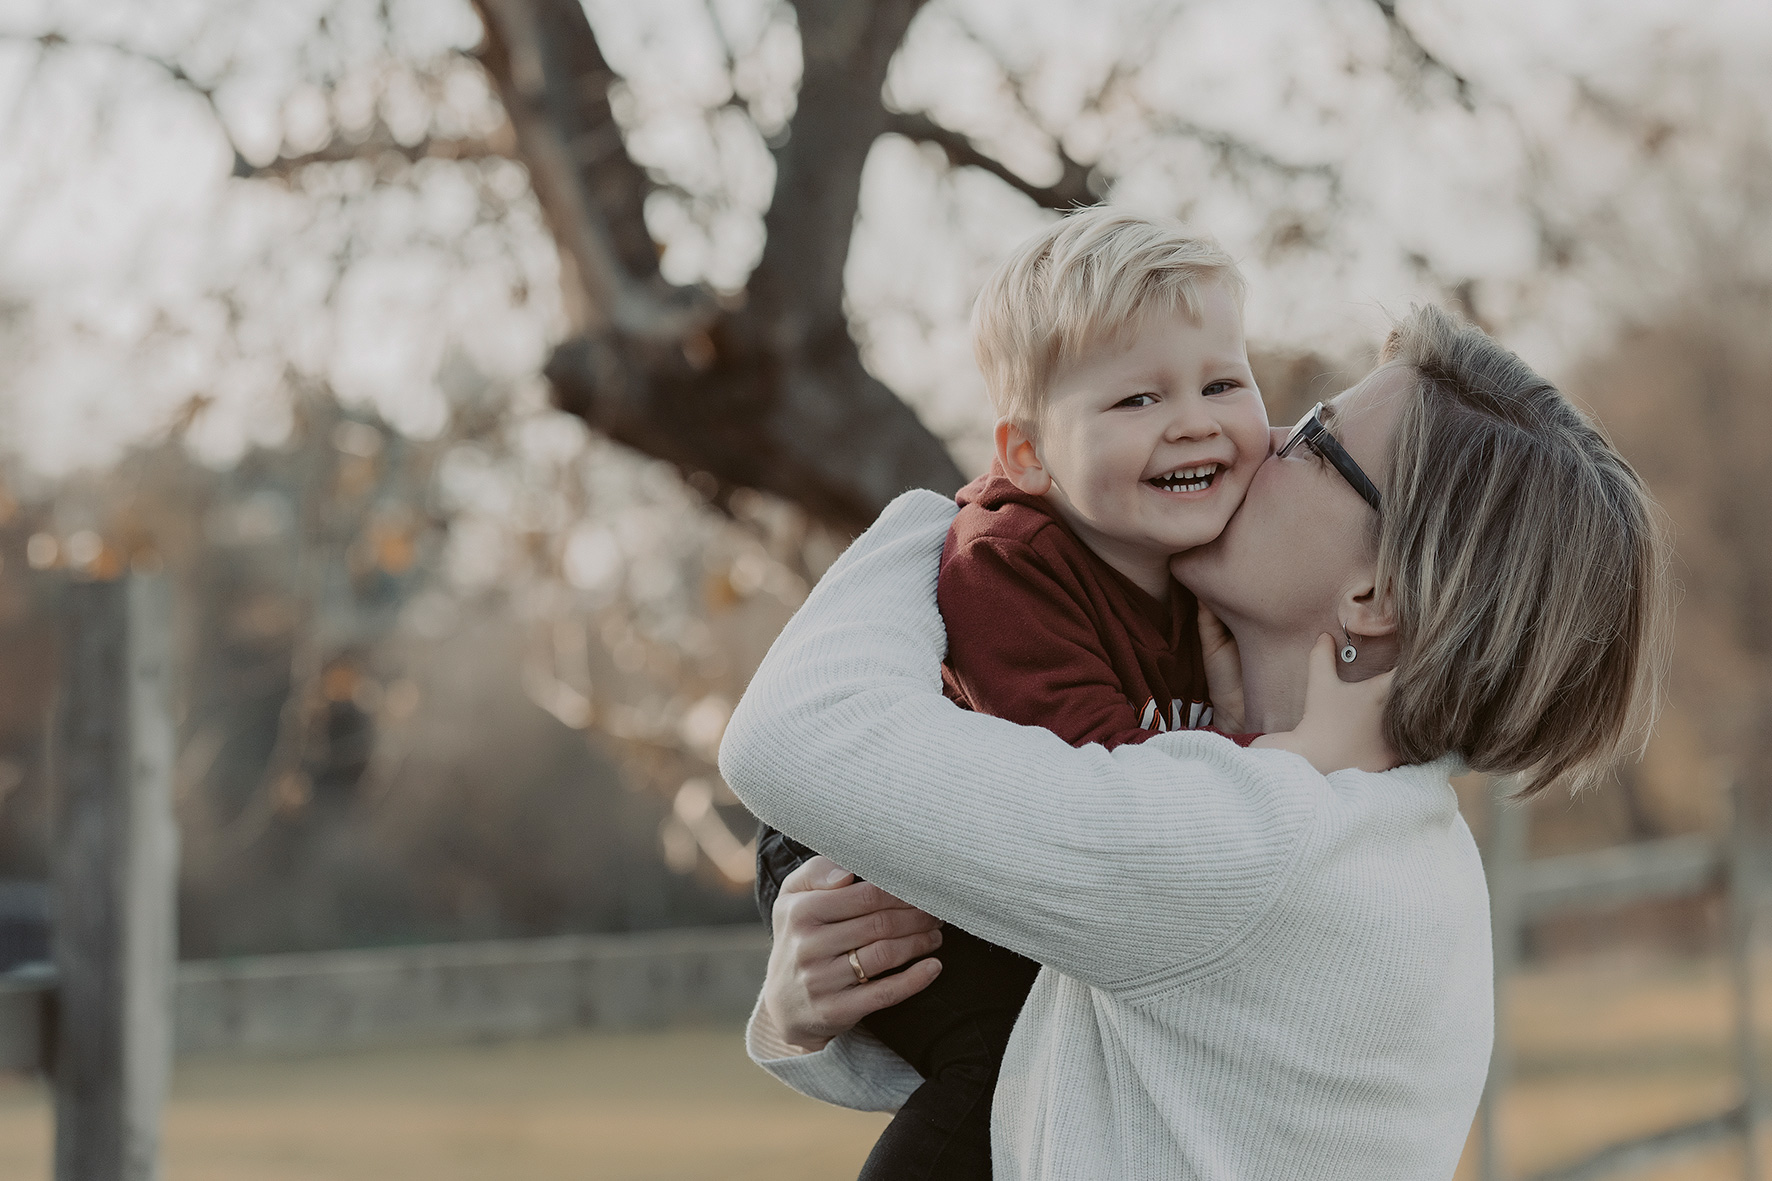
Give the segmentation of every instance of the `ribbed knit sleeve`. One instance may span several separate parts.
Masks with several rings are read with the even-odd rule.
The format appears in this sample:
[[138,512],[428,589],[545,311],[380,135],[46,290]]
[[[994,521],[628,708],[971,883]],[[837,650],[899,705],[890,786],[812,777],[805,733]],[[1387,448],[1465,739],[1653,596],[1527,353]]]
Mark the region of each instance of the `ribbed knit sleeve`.
[[786,1044],[766,1020],[760,996],[745,1030],[748,1056],[780,1081],[810,1098],[861,1111],[897,1111],[923,1081],[922,1075],[860,1025],[834,1038],[821,1050],[806,1054]]
[[719,761],[727,781],[756,815],[914,905],[1086,983],[1148,995],[1221,963],[1260,920],[1328,787],[1304,760],[1285,752],[1241,749],[1221,736],[1195,731],[1160,736],[1141,746],[1072,748],[1051,733],[959,709],[942,696],[939,665],[947,642],[935,595],[939,556],[955,506],[932,492],[901,496],[830,570],[772,648],[728,725]]

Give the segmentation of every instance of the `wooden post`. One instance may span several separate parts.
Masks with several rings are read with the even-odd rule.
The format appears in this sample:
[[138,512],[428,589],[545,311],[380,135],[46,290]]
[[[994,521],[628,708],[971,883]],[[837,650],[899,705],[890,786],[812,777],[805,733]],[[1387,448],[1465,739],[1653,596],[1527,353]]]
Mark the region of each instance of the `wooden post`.
[[170,595],[163,578],[131,576],[111,582],[71,582],[67,588],[67,633],[56,725],[58,785],[55,818],[53,955],[59,983],[59,1011],[54,1058],[56,1181],[157,1181],[160,1115],[170,1074],[177,842],[171,806],[174,735],[171,712]]
[[1762,1176],[1756,1125],[1762,1108],[1762,1086],[1756,1029],[1753,962],[1756,902],[1755,839],[1750,819],[1745,813],[1739,784],[1731,785],[1732,825],[1727,840],[1727,887],[1728,931],[1736,1014],[1735,1033],[1737,1065],[1742,1085],[1743,1174],[1747,1181],[1759,1181]]
[[1498,778],[1491,781],[1487,798],[1487,846],[1484,859],[1490,898],[1494,968],[1494,1037],[1491,1062],[1479,1111],[1482,1181],[1504,1181],[1507,1175],[1502,1163],[1502,1148],[1496,1112],[1511,1071],[1506,1022],[1509,983],[1517,964],[1521,940],[1522,882],[1526,851],[1528,811],[1524,804],[1506,802],[1514,787],[1512,779]]

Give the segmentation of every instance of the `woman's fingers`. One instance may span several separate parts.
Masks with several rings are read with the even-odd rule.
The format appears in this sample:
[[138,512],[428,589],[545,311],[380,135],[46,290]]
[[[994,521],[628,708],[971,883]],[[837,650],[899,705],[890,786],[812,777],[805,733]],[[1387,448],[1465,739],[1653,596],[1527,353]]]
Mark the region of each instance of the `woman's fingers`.
[[921,991],[936,979],[941,970],[940,960],[922,959],[900,973],[846,989],[828,999],[825,1004],[827,1018],[832,1026],[847,1029],[872,1013],[896,1004]]
[[[938,921],[870,883],[856,882],[848,872],[822,856],[814,856],[790,873],[784,880],[772,913],[773,926],[779,938],[786,931],[803,938],[826,926],[852,921],[875,922],[878,928],[871,938],[864,932],[856,933],[853,946],[934,926]],[[906,914],[917,917],[908,922],[882,919],[886,914]]]
[[[855,949],[857,959],[860,963],[864,974],[871,978],[879,977],[911,961],[929,955],[940,947],[942,939],[940,930],[931,930],[891,939],[881,940]],[[841,964],[853,974],[853,970],[845,954]]]
[[798,866],[783,879],[778,898],[792,901],[796,907],[804,908],[803,915],[819,922],[840,921],[889,906],[904,907],[909,905],[869,883],[856,882],[853,874],[819,853]]
[[779,893],[784,894],[835,888],[848,882],[854,876],[820,853],[815,855],[799,865],[783,879]]
[[785,903],[798,921],[820,924],[834,924],[890,910],[916,910],[908,904],[870,883],[856,882],[839,887],[806,889],[789,893],[784,880],[784,890],[779,896],[778,907]]
[[799,970],[809,996],[822,999],[827,1013],[835,1006],[847,1005],[852,1001],[848,994],[871,987],[894,970],[914,961],[919,961],[937,951],[941,942],[940,931],[930,931],[875,943],[853,949],[865,975],[869,978],[865,983],[857,979],[847,952],[812,958],[802,963]]
[[883,942],[934,931],[940,927],[940,920],[914,908],[898,907],[890,909],[874,911],[857,918],[842,922],[814,927],[801,931],[801,958],[846,955],[848,951]]

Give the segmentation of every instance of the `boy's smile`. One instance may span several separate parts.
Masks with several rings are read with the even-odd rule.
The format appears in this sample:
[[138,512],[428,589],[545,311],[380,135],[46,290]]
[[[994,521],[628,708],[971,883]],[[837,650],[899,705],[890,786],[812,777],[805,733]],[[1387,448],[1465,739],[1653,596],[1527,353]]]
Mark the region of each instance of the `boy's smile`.
[[1177,470],[1146,481],[1161,491],[1171,493],[1186,493],[1206,490],[1223,467],[1215,462]]
[[1158,599],[1167,598],[1169,557],[1215,539],[1231,516],[1268,451],[1267,416],[1247,360],[1240,312],[1230,290],[1220,282],[1200,286],[1198,322],[1184,312],[1147,314],[1120,337],[1058,370],[1032,436],[1007,421],[998,425],[998,457],[1008,477],[1026,492],[1043,496],[1098,556]]

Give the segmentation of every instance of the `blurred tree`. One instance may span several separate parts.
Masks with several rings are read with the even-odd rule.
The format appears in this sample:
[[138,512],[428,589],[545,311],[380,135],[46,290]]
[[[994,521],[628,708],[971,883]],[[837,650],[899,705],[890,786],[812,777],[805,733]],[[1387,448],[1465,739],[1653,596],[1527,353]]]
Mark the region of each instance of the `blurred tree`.
[[658,253],[643,218],[650,178],[627,154],[608,94],[615,76],[605,63],[583,7],[575,0],[479,0],[487,35],[479,56],[494,79],[516,133],[516,145],[564,258],[571,333],[546,368],[560,404],[612,438],[721,482],[781,494],[838,526],[859,530],[893,496],[909,486],[956,490],[963,477],[944,446],[903,402],[864,369],[843,309],[844,273],[864,165],[874,140],[892,126],[881,95],[889,62],[921,0],[805,0],[797,5],[803,63],[795,114],[775,152],[777,180],[765,223],[766,245],[741,299],[722,307],[709,293],[671,290],[658,275]]
[[[582,730],[657,795],[633,811],[673,867],[737,887],[744,871],[729,830],[744,819],[712,774],[721,725],[770,637],[851,532],[909,484],[950,488],[983,465],[990,419],[970,364],[964,317],[978,280],[1007,247],[1057,211],[1104,196],[1213,227],[1251,271],[1250,332],[1287,350],[1256,358],[1275,420],[1335,379],[1323,355],[1355,362],[1389,307],[1419,296],[1455,299],[1554,374],[1614,344],[1614,324],[1671,324],[1672,312],[1608,304],[1618,292],[1686,291],[1642,259],[1688,255],[1654,193],[1750,211],[1757,182],[1714,169],[1741,141],[1717,133],[1764,74],[1764,41],[1721,15],[1689,39],[1727,47],[1729,61],[1686,58],[1653,17],[1584,0],[1489,6],[1379,0],[792,0],[252,0],[107,6],[49,0],[0,30],[0,433],[18,511],[5,571],[24,569],[26,534],[51,568],[95,569],[146,537],[189,585],[197,681],[185,735],[196,813],[213,812],[217,840],[186,834],[214,899],[275,897],[275,882],[244,886],[264,844],[300,850],[302,826],[367,824],[392,789],[454,813],[411,772],[406,735],[440,698],[393,691],[417,650],[454,651],[461,621],[482,608],[508,619],[474,655],[525,696],[526,723]],[[1752,521],[1720,498],[1751,481],[1751,456],[1692,489],[1688,521]],[[1764,599],[1764,568],[1725,559],[1704,594],[1723,611]],[[1636,791],[1608,838],[1700,824]],[[469,850],[476,897],[500,876],[461,815],[425,838]],[[469,750],[518,727],[477,704],[445,720]],[[1752,629],[1718,622],[1715,667],[1754,669]],[[0,751],[24,778],[0,806],[27,813],[39,778],[22,739]],[[1766,239],[1746,221],[1721,239],[1750,283],[1770,272],[1743,244]],[[156,484],[120,458],[134,448],[170,473],[194,457],[203,465]],[[1687,748],[1733,743],[1706,702]],[[535,767],[511,765],[538,814],[556,803]],[[1604,417],[1629,416],[1609,376],[1591,399]],[[1696,77],[1714,78],[1721,107],[1680,100]],[[1694,430],[1690,420],[1657,422],[1631,439]],[[67,481],[84,464],[117,477]]]
[[[890,64],[923,0],[793,0],[803,61],[793,117],[772,146],[777,171],[762,254],[740,299],[673,291],[661,280],[643,209],[653,181],[627,154],[608,92],[615,81],[579,0],[474,0],[488,34],[478,56],[493,78],[516,133],[516,145],[562,252],[573,335],[557,348],[547,368],[559,405],[615,439],[727,486],[750,487],[782,495],[838,527],[859,531],[897,493],[912,486],[954,491],[963,479],[944,446],[895,395],[865,371],[844,308],[844,275],[865,165],[877,139],[890,132],[939,149],[950,164],[986,171],[1047,209],[1062,210],[1099,201],[1110,178],[1070,157],[1059,135],[1049,137],[1060,173],[1053,184],[1037,184],[926,114],[893,110],[884,94]],[[1468,102],[1468,85],[1419,44],[1386,0],[1374,0],[1416,68],[1438,70],[1454,77],[1460,101]],[[1235,136],[1178,123],[1170,130],[1213,142],[1222,157],[1252,159],[1281,172],[1294,170]],[[1089,103],[1100,106],[1129,76],[1142,47],[1132,44]]]
[[[773,5],[772,21],[791,19],[798,32],[800,71],[789,120],[767,137],[776,169],[761,253],[742,290],[724,292],[670,285],[659,273],[659,246],[646,221],[648,197],[672,184],[633,159],[617,107],[620,80],[606,61],[582,0],[473,0],[485,32],[474,55],[490,75],[513,134],[507,144],[523,165],[559,251],[568,333],[545,366],[557,404],[612,439],[671,462],[721,504],[737,486],[776,493],[840,529],[858,531],[899,491],[916,486],[952,491],[964,480],[947,448],[903,401],[864,368],[845,305],[845,277],[865,166],[880,136],[894,134],[937,149],[951,167],[979,168],[1047,210],[1062,210],[1102,199],[1112,170],[1071,158],[1062,128],[1048,128],[1025,93],[1015,65],[999,57],[1003,85],[1057,164],[1057,179],[1041,185],[926,113],[896,110],[886,96],[889,70],[922,0],[803,0]],[[1155,110],[1137,84],[1158,39],[1130,38],[1080,106],[1129,116],[1157,138],[1189,140],[1210,150],[1212,164],[1234,175],[1316,179],[1333,191],[1337,172],[1331,164],[1286,162],[1255,140]],[[1424,47],[1388,2],[1372,0],[1395,44],[1393,68],[1401,78],[1439,77],[1456,103],[1471,105],[1469,82]],[[255,167],[238,158],[241,175],[287,176],[309,165],[381,157],[397,145],[387,136],[342,127],[325,146]],[[750,108],[733,47],[726,43],[724,68],[737,87],[718,113],[737,110],[764,131],[767,118]],[[504,146],[493,136],[482,144],[430,140],[399,146],[407,156],[460,155]],[[1279,249],[1308,245],[1310,229],[1280,200],[1273,241]],[[1176,17],[1182,6],[1160,4],[1142,16],[1143,33],[1154,33]],[[717,5],[707,5],[709,27],[723,37]]]

